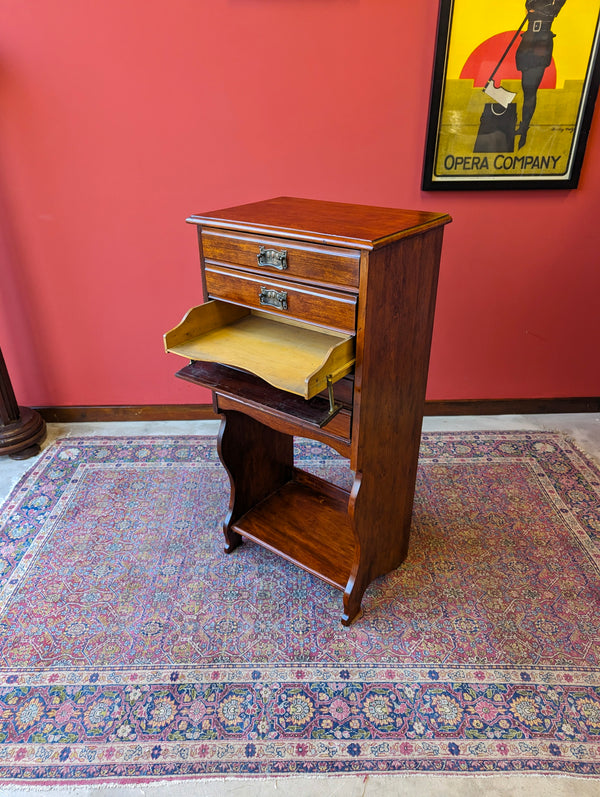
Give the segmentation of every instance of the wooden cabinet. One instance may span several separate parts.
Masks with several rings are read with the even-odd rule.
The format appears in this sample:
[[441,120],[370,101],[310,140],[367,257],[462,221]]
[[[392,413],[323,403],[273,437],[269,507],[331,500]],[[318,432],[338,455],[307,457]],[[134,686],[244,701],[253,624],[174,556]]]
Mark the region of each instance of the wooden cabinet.
[[[230,553],[247,537],[343,590],[342,624],[348,625],[357,617],[365,589],[374,579],[398,567],[407,555],[443,230],[449,215],[282,197],[274,199],[189,217],[198,230],[206,302],[190,310],[178,327],[165,334],[165,348],[191,361],[176,375],[213,391],[214,409],[223,416],[218,444],[219,456],[231,479],[230,508],[224,523],[225,549]],[[348,459],[355,481],[349,492],[296,468],[293,457],[294,435],[323,441]]]

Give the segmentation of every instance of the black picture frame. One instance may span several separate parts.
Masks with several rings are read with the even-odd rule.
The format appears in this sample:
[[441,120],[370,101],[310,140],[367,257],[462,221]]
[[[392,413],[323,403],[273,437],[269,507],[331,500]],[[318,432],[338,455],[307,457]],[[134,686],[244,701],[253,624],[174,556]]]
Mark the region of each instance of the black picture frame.
[[[521,0],[440,0],[438,24],[422,182],[422,190],[575,189],[578,185],[600,80],[600,0],[586,0],[586,4],[564,0]],[[529,111],[534,103],[533,114],[526,124],[525,91]]]

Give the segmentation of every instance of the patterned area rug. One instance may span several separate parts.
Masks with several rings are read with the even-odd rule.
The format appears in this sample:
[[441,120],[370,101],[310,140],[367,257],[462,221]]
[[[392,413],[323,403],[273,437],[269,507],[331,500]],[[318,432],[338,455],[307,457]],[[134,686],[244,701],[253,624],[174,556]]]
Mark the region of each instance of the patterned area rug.
[[[0,545],[0,782],[132,782],[210,776],[412,772],[451,773],[541,772],[600,776],[600,472],[560,434],[503,432],[423,435],[410,553],[404,566],[368,587],[362,618],[348,629],[340,625],[341,593],[250,542],[225,556],[221,527],[230,489],[211,437],[69,438],[53,444],[19,483],[3,509]],[[321,445],[299,440],[296,464],[344,484],[350,477],[345,461]]]

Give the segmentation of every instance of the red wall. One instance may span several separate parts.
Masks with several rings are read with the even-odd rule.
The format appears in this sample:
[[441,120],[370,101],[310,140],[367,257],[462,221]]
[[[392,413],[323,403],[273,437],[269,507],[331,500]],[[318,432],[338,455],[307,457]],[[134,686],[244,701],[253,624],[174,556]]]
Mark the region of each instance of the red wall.
[[143,0],[0,0],[0,341],[20,403],[30,405],[160,404],[206,400],[206,395],[171,376],[184,361],[163,353],[162,334],[202,297],[194,229],[183,222],[188,214],[282,194],[450,212],[455,222],[446,229],[428,393],[430,399],[578,396],[599,395],[600,225],[600,123],[593,124],[578,191],[423,193],[420,186],[438,0]]

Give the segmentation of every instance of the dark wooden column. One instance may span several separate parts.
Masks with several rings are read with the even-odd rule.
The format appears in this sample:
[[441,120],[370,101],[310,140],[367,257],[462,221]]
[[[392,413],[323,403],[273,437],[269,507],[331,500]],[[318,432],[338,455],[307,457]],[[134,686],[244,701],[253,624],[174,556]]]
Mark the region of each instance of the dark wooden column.
[[39,413],[29,408],[19,407],[12,386],[6,365],[0,349],[0,455],[8,455],[14,459],[25,459],[37,455],[40,451],[40,443],[46,435],[46,425]]

